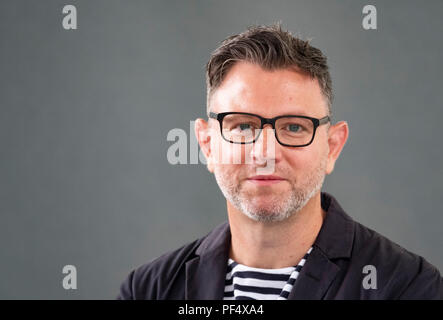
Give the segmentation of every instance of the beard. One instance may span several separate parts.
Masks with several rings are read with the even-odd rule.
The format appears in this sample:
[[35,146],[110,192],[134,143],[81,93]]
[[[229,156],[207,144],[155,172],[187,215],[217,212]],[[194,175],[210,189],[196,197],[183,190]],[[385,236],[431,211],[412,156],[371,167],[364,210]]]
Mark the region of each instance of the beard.
[[[225,198],[237,209],[248,217],[259,222],[279,222],[287,219],[301,210],[307,204],[310,199],[320,191],[324,181],[327,158],[325,155],[319,165],[305,175],[299,183],[297,184],[290,180],[286,180],[280,183],[290,183],[290,190],[283,192],[269,192],[266,187],[261,190],[249,192],[243,188],[242,182],[246,180],[238,181],[233,180],[234,175],[231,172],[220,169],[224,166],[214,168],[214,174],[217,182]],[[265,198],[264,203],[260,198]]]

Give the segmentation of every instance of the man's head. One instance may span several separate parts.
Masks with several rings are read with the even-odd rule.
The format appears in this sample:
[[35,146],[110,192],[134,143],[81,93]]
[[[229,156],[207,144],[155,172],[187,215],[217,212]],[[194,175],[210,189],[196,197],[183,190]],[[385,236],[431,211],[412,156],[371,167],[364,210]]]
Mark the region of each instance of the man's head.
[[[325,56],[318,49],[282,30],[280,25],[268,27],[254,27],[241,34],[229,37],[213,53],[207,65],[208,104],[207,110],[215,113],[230,112],[252,113],[267,118],[271,118],[283,115],[300,115],[319,119],[329,115],[332,101],[331,81]],[[348,131],[347,124],[343,122],[332,125],[328,124],[317,127],[312,143],[303,147],[288,147],[276,142],[273,130],[266,124],[261,134],[254,144],[233,144],[223,140],[220,129],[220,123],[215,119],[197,119],[195,129],[197,138],[208,163],[208,170],[214,174],[220,188],[229,204],[256,221],[282,221],[302,209],[310,199],[319,194],[325,175],[332,172],[336,160],[347,139]],[[264,183],[254,179],[258,170],[271,161],[275,164],[273,175],[282,178],[274,183]],[[217,150],[220,147],[224,159],[234,159],[241,155],[242,163],[231,161],[220,163]],[[275,143],[275,147],[271,150],[267,146],[268,139]]]
[[327,59],[320,50],[310,45],[309,41],[305,41],[293,36],[290,32],[282,30],[280,24],[268,26],[264,26],[252,27],[237,35],[231,36],[224,40],[220,45],[212,54],[206,66],[207,106],[207,112],[211,111],[211,99],[215,91],[223,82],[227,74],[234,65],[240,61],[246,61],[260,66],[267,71],[275,70],[288,69],[292,68],[302,73],[306,73],[317,80],[326,103],[327,108],[327,112],[331,117],[331,109],[333,97],[331,77],[327,63]]

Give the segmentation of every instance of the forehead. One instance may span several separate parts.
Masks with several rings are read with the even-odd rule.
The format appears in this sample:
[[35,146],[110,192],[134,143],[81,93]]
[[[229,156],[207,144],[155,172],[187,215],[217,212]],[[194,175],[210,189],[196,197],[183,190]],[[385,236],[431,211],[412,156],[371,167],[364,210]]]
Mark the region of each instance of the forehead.
[[224,112],[235,111],[256,113],[266,117],[272,117],[284,114],[297,114],[318,117],[323,117],[326,113],[327,108],[325,100],[317,80],[312,78],[308,75],[296,71],[292,69],[285,69],[269,71],[263,69],[259,66],[248,62],[238,62],[230,69],[221,85],[214,93],[212,98],[211,109],[216,112]]

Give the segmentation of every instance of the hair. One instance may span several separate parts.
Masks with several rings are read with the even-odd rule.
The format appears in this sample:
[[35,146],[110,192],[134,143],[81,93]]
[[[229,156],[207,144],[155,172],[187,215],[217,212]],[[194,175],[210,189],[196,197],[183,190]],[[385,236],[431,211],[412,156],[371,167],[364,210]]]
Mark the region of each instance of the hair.
[[280,22],[267,26],[251,26],[245,31],[239,34],[230,36],[221,42],[218,48],[213,51],[206,66],[207,104],[207,111],[209,114],[211,98],[216,89],[220,86],[229,70],[233,67],[236,62],[243,61],[250,62],[258,65],[264,69],[270,71],[289,68],[310,75],[312,79],[317,79],[323,95],[326,101],[328,115],[331,116],[331,109],[333,97],[332,88],[332,83],[326,56],[318,49],[310,45],[309,39],[305,41],[292,35],[290,32],[282,30]]

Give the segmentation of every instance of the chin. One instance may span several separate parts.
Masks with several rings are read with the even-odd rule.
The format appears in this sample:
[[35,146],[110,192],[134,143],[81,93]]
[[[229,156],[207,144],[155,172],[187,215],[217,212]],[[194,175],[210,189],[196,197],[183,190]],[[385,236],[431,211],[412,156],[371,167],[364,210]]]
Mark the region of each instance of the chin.
[[257,212],[252,212],[254,213],[248,212],[250,213],[246,214],[248,217],[255,221],[260,222],[269,222],[267,223],[274,222],[280,222],[288,218],[287,216],[284,216],[280,214],[271,213]]
[[252,205],[247,206],[247,211],[251,213],[251,215],[258,216],[265,218],[271,218],[279,216],[280,211],[279,211],[277,206],[271,204],[265,205],[260,205],[254,202]]

